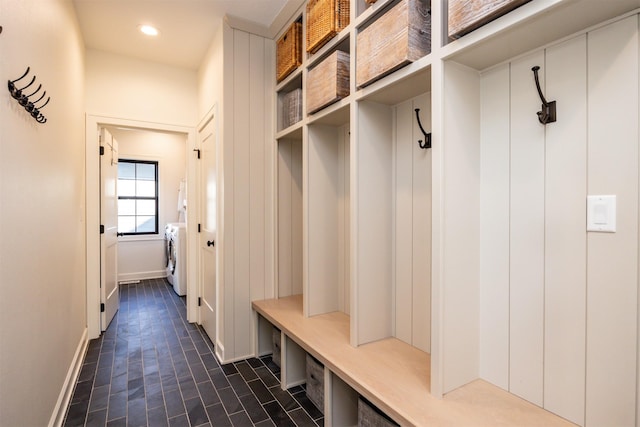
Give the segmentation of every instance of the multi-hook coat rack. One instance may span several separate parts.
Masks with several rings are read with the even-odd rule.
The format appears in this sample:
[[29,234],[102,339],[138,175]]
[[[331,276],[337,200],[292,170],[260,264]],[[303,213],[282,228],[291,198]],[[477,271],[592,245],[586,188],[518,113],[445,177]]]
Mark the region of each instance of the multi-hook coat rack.
[[556,121],[556,101],[547,102],[543,94],[540,86],[538,72],[541,68],[538,66],[534,66],[532,69],[534,76],[536,87],[542,103],[541,111],[538,111],[537,113],[540,123],[545,124],[552,123]]
[[47,120],[40,110],[46,106],[50,102],[50,97],[41,105],[37,106],[36,104],[42,100],[46,94],[46,89],[35,101],[31,101],[30,98],[35,96],[39,92],[42,87],[41,83],[33,92],[26,94],[22,92],[31,86],[36,81],[36,76],[34,75],[30,82],[26,85],[20,88],[16,87],[17,82],[25,78],[30,73],[30,67],[27,67],[25,73],[20,77],[14,80],[8,80],[8,89],[12,97],[17,100],[20,105],[24,107],[27,112],[39,123],[46,123]]
[[419,108],[416,108],[415,111],[418,124],[421,131],[424,135],[424,142],[423,144],[423,140],[418,140],[418,144],[421,149],[430,149],[431,147],[431,133],[427,133],[422,126],[419,114],[420,110]]

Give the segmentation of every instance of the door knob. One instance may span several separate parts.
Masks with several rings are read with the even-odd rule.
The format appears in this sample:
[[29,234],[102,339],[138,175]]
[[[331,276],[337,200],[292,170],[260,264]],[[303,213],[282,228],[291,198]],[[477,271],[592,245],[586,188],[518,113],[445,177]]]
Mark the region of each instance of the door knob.
[[207,240],[207,245],[208,247],[215,246],[215,242],[212,240],[208,241]]

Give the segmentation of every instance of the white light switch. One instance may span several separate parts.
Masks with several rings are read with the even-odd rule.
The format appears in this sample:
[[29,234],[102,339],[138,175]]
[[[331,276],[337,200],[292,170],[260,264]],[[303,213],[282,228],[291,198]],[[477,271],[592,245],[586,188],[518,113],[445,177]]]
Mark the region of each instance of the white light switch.
[[587,231],[606,232],[616,232],[616,195],[598,195],[596,196],[587,196]]

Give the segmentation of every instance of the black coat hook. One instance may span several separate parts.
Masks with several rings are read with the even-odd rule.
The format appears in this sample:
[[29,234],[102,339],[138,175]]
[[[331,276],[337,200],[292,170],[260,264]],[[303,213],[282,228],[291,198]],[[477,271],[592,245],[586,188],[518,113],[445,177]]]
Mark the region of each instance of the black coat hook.
[[37,100],[33,101],[29,99],[35,96],[42,88],[42,84],[39,84],[37,88],[28,94],[23,93],[23,91],[32,85],[36,80],[35,74],[27,85],[20,88],[16,87],[17,82],[25,78],[30,73],[30,67],[27,67],[26,71],[19,78],[12,80],[8,80],[8,89],[12,97],[17,100],[20,105],[24,107],[27,112],[39,123],[46,123],[48,119],[39,111],[49,103],[50,97],[40,106],[34,105],[42,100],[46,94],[46,89]]
[[539,66],[534,66],[532,69],[534,76],[537,90],[541,100],[542,104],[541,111],[537,112],[540,123],[545,124],[552,123],[556,121],[556,101],[547,102],[541,90],[539,80],[538,72],[540,68]]
[[427,133],[422,126],[419,114],[420,109],[416,107],[415,111],[418,124],[421,131],[424,135],[424,142],[423,144],[423,140],[418,140],[418,144],[421,149],[427,149],[431,148],[431,133]]

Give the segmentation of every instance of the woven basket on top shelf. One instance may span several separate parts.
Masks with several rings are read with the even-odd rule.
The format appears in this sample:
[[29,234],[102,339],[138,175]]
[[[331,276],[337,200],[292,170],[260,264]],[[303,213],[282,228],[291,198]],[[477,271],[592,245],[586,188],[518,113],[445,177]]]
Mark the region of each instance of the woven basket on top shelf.
[[350,15],[350,4],[349,0],[309,0],[306,9],[306,48],[307,52],[314,53],[324,45],[328,41],[349,25]]
[[281,81],[285,78],[298,67],[302,64],[302,23],[295,21],[290,27],[277,41],[276,72],[277,82]]

